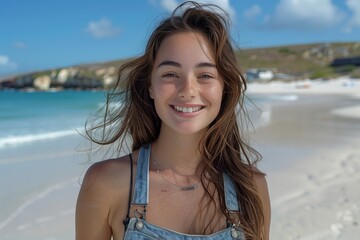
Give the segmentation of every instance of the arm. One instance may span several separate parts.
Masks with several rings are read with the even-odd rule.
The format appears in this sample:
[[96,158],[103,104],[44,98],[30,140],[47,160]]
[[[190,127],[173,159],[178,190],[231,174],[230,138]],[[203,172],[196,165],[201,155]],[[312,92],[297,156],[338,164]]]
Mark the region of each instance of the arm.
[[78,197],[76,208],[76,240],[111,240],[112,231],[108,219],[110,209],[109,194],[107,187],[104,180],[101,164],[94,164],[88,170],[83,181]]
[[262,201],[264,213],[264,226],[265,240],[269,240],[270,225],[271,211],[270,200],[269,193],[265,176],[261,175],[257,175],[255,178],[255,180],[259,195]]

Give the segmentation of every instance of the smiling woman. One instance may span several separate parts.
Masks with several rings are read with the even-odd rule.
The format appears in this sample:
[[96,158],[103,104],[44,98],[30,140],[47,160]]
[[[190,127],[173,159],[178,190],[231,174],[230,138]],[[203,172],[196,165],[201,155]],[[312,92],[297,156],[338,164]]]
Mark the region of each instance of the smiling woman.
[[219,75],[206,40],[200,33],[192,32],[181,32],[167,37],[162,43],[158,51],[154,65],[158,67],[154,69],[151,76],[150,96],[154,101],[155,109],[162,122],[163,135],[167,129],[182,134],[194,134],[198,135],[200,139],[206,129],[218,114],[220,109],[223,89],[223,81]]
[[[242,109],[245,85],[245,81],[237,67],[233,49],[228,34],[226,16],[219,13],[220,9],[213,5],[203,5],[193,2],[186,2],[177,8],[171,17],[164,20],[153,32],[143,55],[127,63],[120,68],[117,86],[109,95],[102,124],[88,128],[88,135],[92,141],[101,145],[109,145],[120,144],[118,149],[123,149],[130,134],[132,150],[130,154],[118,158],[105,160],[94,164],[88,170],[78,197],[76,213],[76,235],[78,240],[87,239],[182,239],[268,239],[270,216],[269,197],[264,174],[255,167],[260,155],[245,142],[241,133],[242,129],[237,114],[238,105]],[[112,107],[120,95],[122,103],[117,109]]]

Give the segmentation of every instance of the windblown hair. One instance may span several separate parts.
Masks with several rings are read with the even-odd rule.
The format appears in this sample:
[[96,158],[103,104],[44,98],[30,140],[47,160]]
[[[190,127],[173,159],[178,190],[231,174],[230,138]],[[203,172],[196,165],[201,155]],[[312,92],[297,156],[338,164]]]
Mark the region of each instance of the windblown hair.
[[[264,217],[262,203],[257,190],[254,179],[254,174],[263,174],[255,168],[256,161],[260,160],[260,154],[253,149],[247,144],[241,131],[243,127],[242,122],[238,116],[238,112],[243,113],[244,92],[246,88],[246,83],[237,63],[233,47],[229,35],[229,23],[225,12],[215,5],[203,5],[193,2],[186,2],[178,7],[171,16],[160,23],[149,38],[144,54],[122,65],[119,70],[118,80],[114,89],[108,94],[104,117],[98,125],[87,128],[87,135],[94,142],[101,145],[105,145],[117,143],[121,146],[128,135],[132,139],[132,150],[137,150],[142,146],[150,143],[157,139],[160,133],[161,121],[156,112],[153,101],[149,95],[149,89],[151,82],[151,74],[159,47],[165,38],[173,34],[181,32],[194,32],[202,34],[207,40],[212,52],[217,69],[224,82],[224,88],[223,97],[219,114],[210,125],[199,144],[199,149],[203,156],[201,168],[201,179],[211,203],[215,201],[215,196],[219,196],[219,201],[222,212],[231,220],[230,213],[226,211],[222,172],[226,172],[234,179],[237,190],[238,201],[241,211],[238,215],[241,227],[244,231],[247,239],[264,239]],[[207,183],[214,184],[216,193],[207,189]]]

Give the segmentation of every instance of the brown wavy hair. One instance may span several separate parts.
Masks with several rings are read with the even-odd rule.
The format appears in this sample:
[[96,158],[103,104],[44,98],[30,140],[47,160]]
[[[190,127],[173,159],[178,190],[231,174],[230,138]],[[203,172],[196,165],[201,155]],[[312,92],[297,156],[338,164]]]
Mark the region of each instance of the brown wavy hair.
[[[204,208],[210,204],[215,204],[215,196],[219,196],[219,202],[222,211],[229,220],[233,218],[226,209],[222,173],[227,172],[234,180],[237,190],[238,201],[241,211],[237,216],[240,221],[240,226],[244,231],[247,239],[264,239],[264,217],[262,204],[254,180],[254,174],[264,174],[255,169],[255,164],[261,158],[260,154],[247,144],[242,130],[246,128],[241,119],[247,116],[243,105],[245,96],[246,82],[236,60],[233,45],[229,36],[229,26],[228,17],[222,9],[212,4],[201,5],[195,2],[185,2],[175,9],[171,16],[160,23],[150,37],[143,55],[129,61],[121,66],[118,73],[118,80],[113,90],[108,93],[106,106],[101,113],[103,117],[100,122],[87,129],[87,135],[94,142],[101,145],[116,144],[121,148],[128,139],[132,144],[132,150],[137,150],[142,146],[150,143],[157,139],[160,133],[161,121],[156,112],[153,101],[149,95],[150,79],[156,55],[163,40],[170,35],[180,32],[196,32],[202,34],[207,40],[211,49],[218,71],[224,82],[224,92],[219,114],[210,125],[199,144],[199,149],[203,156],[201,168],[201,179],[210,200]],[[205,228],[204,233],[208,231],[214,217]],[[214,191],[209,190],[209,182],[215,186]]]

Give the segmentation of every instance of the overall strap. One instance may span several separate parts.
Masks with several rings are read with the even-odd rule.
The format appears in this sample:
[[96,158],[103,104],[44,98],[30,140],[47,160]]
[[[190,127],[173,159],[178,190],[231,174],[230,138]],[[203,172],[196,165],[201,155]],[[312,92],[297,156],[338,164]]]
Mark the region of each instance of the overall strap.
[[239,212],[242,210],[239,208],[235,184],[233,180],[228,174],[224,172],[223,175],[224,185],[225,201],[227,210],[231,212]]
[[224,172],[223,174],[224,186],[225,200],[226,206],[229,216],[227,220],[228,227],[231,227],[231,235],[233,239],[245,239],[245,234],[242,229],[241,224],[238,213],[242,214],[241,213],[241,209],[238,203],[238,199],[237,196],[235,183],[233,179],[231,178],[229,174]]
[[145,208],[149,201],[149,163],[150,154],[151,146],[149,143],[149,145],[143,146],[140,148],[139,155],[137,163],[137,168],[135,182],[134,193],[133,198],[132,205],[143,205]]
[[128,205],[128,209],[126,217],[123,221],[124,227],[125,225],[125,230],[126,230],[129,224],[130,218],[130,214],[131,202],[132,196],[133,180],[133,162],[132,155],[130,152],[129,156],[130,160],[130,185],[129,196]]

